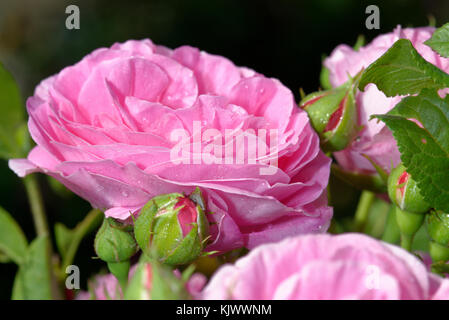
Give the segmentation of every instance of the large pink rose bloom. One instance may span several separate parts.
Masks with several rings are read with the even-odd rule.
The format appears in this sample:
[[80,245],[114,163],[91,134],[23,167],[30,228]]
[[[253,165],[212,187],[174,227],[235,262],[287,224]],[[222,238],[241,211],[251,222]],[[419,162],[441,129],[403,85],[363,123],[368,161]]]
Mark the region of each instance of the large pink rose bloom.
[[[401,97],[388,98],[373,84],[369,84],[363,92],[357,92],[356,100],[359,116],[358,121],[360,125],[364,127],[358,139],[342,151],[334,153],[335,158],[343,168],[350,171],[368,174],[375,173],[374,166],[362,155],[367,155],[379,165],[389,172],[392,164],[396,166],[400,161],[400,155],[393,137],[390,131],[383,122],[375,120],[369,121],[371,114],[383,114],[389,111],[400,101]],[[354,76],[361,70],[367,67],[381,56],[398,40],[402,38],[409,39],[417,51],[429,62],[444,70],[449,71],[449,59],[442,58],[423,42],[430,38],[435,29],[431,27],[402,29],[399,25],[393,32],[376,37],[372,42],[356,51],[347,45],[339,45],[324,62],[324,66],[329,69],[330,75],[329,80],[333,86],[338,86],[348,81],[348,75]]]
[[[237,67],[228,59],[202,52],[195,48],[184,46],[174,50],[154,45],[150,40],[130,41],[94,51],[78,63],[43,81],[36,89],[34,96],[28,99],[29,131],[37,145],[26,159],[10,160],[9,167],[20,176],[39,171],[55,177],[75,193],[89,201],[95,207],[104,209],[107,216],[123,219],[129,218],[131,213],[137,213],[150,198],[160,194],[178,192],[190,193],[199,185],[207,199],[209,218],[212,223],[212,243],[208,249],[223,251],[244,246],[251,248],[262,243],[279,240],[290,235],[326,231],[333,211],[328,207],[325,193],[331,162],[319,149],[319,139],[310,126],[307,114],[296,107],[292,92],[275,79],[267,78],[248,69]],[[216,133],[224,134],[227,129],[239,136],[253,136],[234,149],[231,144],[231,165],[209,150],[221,142]],[[196,159],[203,151],[216,157],[213,164],[173,162],[172,151],[181,144],[174,133],[182,129],[189,134],[181,145],[190,149],[179,157]],[[236,161],[236,149],[254,150],[269,150],[256,159],[245,154],[240,162]],[[216,137],[198,144],[198,130],[212,129]],[[277,138],[263,139],[256,134],[261,130],[277,132]]]
[[217,271],[201,294],[196,297],[202,299],[253,299],[268,300],[272,299],[305,300],[325,299],[329,300],[352,299],[374,300],[385,299],[449,299],[449,280],[441,278],[427,271],[425,266],[417,257],[398,247],[390,245],[361,234],[349,234],[340,235],[306,235],[286,239],[279,243],[263,245],[255,249],[232,265],[226,265]]

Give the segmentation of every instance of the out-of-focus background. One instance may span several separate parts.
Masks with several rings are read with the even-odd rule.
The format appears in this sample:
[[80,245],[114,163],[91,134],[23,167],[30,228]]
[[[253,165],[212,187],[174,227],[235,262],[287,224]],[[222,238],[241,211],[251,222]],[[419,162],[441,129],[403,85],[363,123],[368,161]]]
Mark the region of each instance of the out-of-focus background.
[[[0,0],[0,60],[18,81],[25,101],[41,80],[76,62],[94,49],[130,39],[150,38],[156,43],[171,47],[187,44],[215,54],[226,56],[238,65],[250,67],[270,77],[278,78],[293,91],[298,100],[300,86],[306,93],[318,90],[322,56],[330,53],[339,43],[354,44],[359,34],[365,35],[368,41],[380,33],[390,32],[396,25],[409,26],[423,26],[435,19],[437,26],[449,21],[449,0],[400,0],[378,1],[343,0],[311,0],[307,1],[281,0],[236,1],[230,0],[161,0],[132,1],[84,0]],[[6,161],[0,160],[0,205],[10,212],[23,228],[29,240],[35,236],[24,188],[18,178],[8,169]],[[89,204],[73,195],[55,192],[47,178],[42,176],[40,181],[51,226],[56,220],[73,228],[89,210]],[[359,192],[332,178],[333,192],[339,192],[334,198],[335,216],[353,215]],[[94,256],[93,235],[83,241],[75,262],[80,267],[83,288],[90,274],[100,270],[104,266],[100,261],[87,258]],[[17,267],[12,264],[0,264],[0,299],[9,299],[15,272]],[[380,30],[367,30],[365,26],[365,8],[373,3],[380,8]],[[67,5],[76,4],[80,10],[80,30],[68,30],[65,26]]]

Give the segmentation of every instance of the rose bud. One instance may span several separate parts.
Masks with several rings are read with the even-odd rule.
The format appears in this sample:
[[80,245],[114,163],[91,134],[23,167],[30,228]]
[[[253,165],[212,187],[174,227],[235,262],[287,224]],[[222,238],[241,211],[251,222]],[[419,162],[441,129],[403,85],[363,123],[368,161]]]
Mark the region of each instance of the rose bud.
[[168,194],[155,197],[148,202],[143,208],[135,223],[134,229],[137,242],[143,251],[150,256],[154,256],[162,262],[169,265],[177,265],[190,263],[201,255],[202,251],[209,236],[209,224],[205,215],[205,204],[198,188],[189,197],[176,193]]
[[123,289],[126,286],[130,265],[129,259],[137,252],[137,245],[132,232],[132,227],[121,223],[111,218],[105,218],[102,225],[97,233],[94,244],[94,246],[97,256],[101,259],[106,262],[110,271],[118,280]]
[[405,168],[402,164],[392,170],[388,180],[388,193],[391,200],[396,205],[402,210],[418,214],[423,214],[429,211],[430,207],[421,194],[418,186],[415,180],[413,180],[410,174],[406,172]]
[[426,221],[427,223],[427,230],[429,235],[432,240],[430,244],[430,254],[434,262],[443,261],[449,261],[449,214],[445,213],[441,211],[432,211],[427,217]]
[[189,295],[186,289],[184,281],[176,276],[171,269],[154,260],[150,261],[139,262],[134,274],[129,283],[124,296],[124,300],[173,300],[188,299]]
[[435,263],[441,261],[445,263],[449,260],[449,247],[442,245],[439,243],[435,241],[430,241],[429,248],[430,257],[431,257],[433,262]]
[[343,149],[356,138],[360,128],[357,124],[357,114],[355,102],[355,98],[356,86],[353,84],[359,82],[350,80],[341,86],[330,90],[317,92],[310,94],[303,99],[300,104],[300,108],[304,109],[308,114],[315,131],[319,134],[322,148],[325,152],[329,152],[338,151]]
[[438,210],[439,211],[432,211],[427,217],[427,227],[429,236],[436,242],[444,246],[449,246],[449,214],[443,212]]

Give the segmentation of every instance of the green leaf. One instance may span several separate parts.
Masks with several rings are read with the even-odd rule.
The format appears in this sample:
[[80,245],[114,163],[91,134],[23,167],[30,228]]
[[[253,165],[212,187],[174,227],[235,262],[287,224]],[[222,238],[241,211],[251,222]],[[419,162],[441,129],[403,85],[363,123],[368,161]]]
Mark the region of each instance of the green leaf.
[[24,130],[24,109],[19,89],[11,74],[0,64],[0,138],[0,156],[5,158],[20,157],[25,155],[29,148],[29,140],[27,130]]
[[26,238],[23,232],[17,223],[7,211],[0,207],[0,251],[3,255],[8,257],[17,264],[21,264],[25,257],[28,245]]
[[356,42],[353,47],[353,48],[355,51],[359,51],[361,47],[363,47],[365,45],[366,41],[366,39],[364,35],[363,34],[359,34],[359,36],[357,38]]
[[55,223],[55,238],[57,247],[63,259],[64,259],[65,255],[69,248],[73,240],[74,236],[74,231],[69,229],[64,225],[60,223]]
[[0,252],[0,263],[7,263],[11,262],[11,261],[10,257],[1,251]]
[[30,244],[25,261],[21,266],[19,270],[19,274],[18,287],[14,289],[20,293],[21,293],[22,298],[28,300],[47,300],[52,299],[51,278],[51,267],[49,263],[48,255],[50,254],[48,244],[48,236],[42,236],[37,238]]
[[430,47],[436,52],[443,57],[449,57],[449,22],[436,30],[433,34],[431,38],[424,42],[424,43]]
[[449,75],[430,63],[420,56],[408,39],[400,39],[383,55],[369,66],[363,74],[358,88],[363,91],[368,83],[373,83],[389,97],[400,95],[414,94],[418,93],[424,88],[440,89],[449,87]]
[[[439,97],[436,91],[425,88],[419,95],[405,98],[391,111],[385,115],[376,115],[375,117],[385,122],[392,132],[397,142],[403,164],[416,182],[425,200],[434,208],[449,212],[449,96],[443,99]],[[416,119],[423,127],[419,126],[409,119]]]
[[23,300],[25,299],[23,289],[24,289],[23,280],[23,272],[22,268],[19,267],[19,269],[16,274],[13,285],[12,293],[11,298],[13,300]]

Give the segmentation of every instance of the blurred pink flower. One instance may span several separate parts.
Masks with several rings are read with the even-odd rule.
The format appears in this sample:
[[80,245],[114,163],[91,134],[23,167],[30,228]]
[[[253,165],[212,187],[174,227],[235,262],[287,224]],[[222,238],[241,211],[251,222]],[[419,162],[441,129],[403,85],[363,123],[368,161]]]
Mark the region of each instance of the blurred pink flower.
[[[96,275],[89,284],[91,292],[83,291],[79,292],[76,297],[77,300],[118,300],[123,299],[123,294],[116,277],[111,274],[107,274],[103,275]],[[199,295],[206,282],[206,277],[199,273],[194,273],[186,283],[186,290],[193,296]],[[137,264],[131,267],[129,275],[130,280],[136,271]],[[177,270],[173,271],[177,277],[181,278],[181,273]],[[151,287],[151,278],[147,278],[148,284]]]
[[[359,115],[358,124],[364,127],[359,138],[344,150],[334,153],[337,162],[345,169],[349,171],[368,174],[375,173],[375,169],[363,155],[367,155],[376,163],[389,172],[392,164],[396,166],[400,161],[400,154],[397,148],[396,143],[390,131],[383,122],[375,120],[369,121],[371,114],[383,114],[391,110],[403,97],[388,98],[373,84],[369,84],[363,92],[358,92],[356,99]],[[431,27],[413,28],[402,29],[399,25],[393,32],[376,37],[372,42],[356,51],[347,45],[339,45],[324,62],[324,66],[329,69],[330,74],[329,78],[332,86],[339,86],[348,80],[348,75],[355,76],[362,68],[366,68],[383,54],[398,40],[402,38],[409,39],[420,54],[429,62],[444,70],[449,71],[449,59],[442,58],[423,42],[431,37],[435,29]]]
[[[237,67],[228,59],[185,46],[173,50],[153,44],[150,40],[131,41],[96,50],[78,63],[43,81],[36,89],[34,96],[28,99],[29,131],[37,145],[25,159],[14,159],[9,162],[10,168],[20,176],[39,171],[55,177],[71,190],[91,203],[94,207],[104,209],[106,215],[124,220],[140,210],[149,199],[160,194],[178,192],[191,193],[197,185],[204,193],[209,210],[215,214],[207,215],[213,224],[211,250],[225,251],[244,246],[251,248],[259,244],[279,240],[287,236],[326,230],[333,211],[327,206],[326,191],[331,161],[319,150],[319,139],[311,127],[306,113],[296,107],[292,92],[275,79],[267,78],[249,69]],[[241,162],[224,163],[215,152],[217,163],[175,163],[171,157],[173,149],[180,146],[172,134],[182,130],[190,135],[180,142],[182,147],[188,147],[185,157],[196,159],[203,153],[211,154],[210,149],[222,140],[196,144],[198,129],[214,133],[215,138],[229,130],[238,136],[255,138],[231,149],[231,160],[236,160],[239,150],[267,149],[269,153],[255,159],[245,154]],[[254,133],[265,131],[276,131],[277,137],[265,140]],[[264,168],[272,174],[263,174]]]
[[439,277],[427,271],[425,266],[417,257],[398,247],[390,245],[361,234],[348,234],[340,235],[307,235],[289,238],[275,244],[269,244],[258,247],[232,265],[225,265],[219,269],[197,299],[296,299],[305,300],[326,299],[330,300],[353,299],[449,299],[448,280]]
[[92,292],[83,291],[79,292],[75,299],[80,300],[116,300],[123,299],[122,291],[115,276],[111,274],[104,275],[100,275],[96,276],[90,284]]

